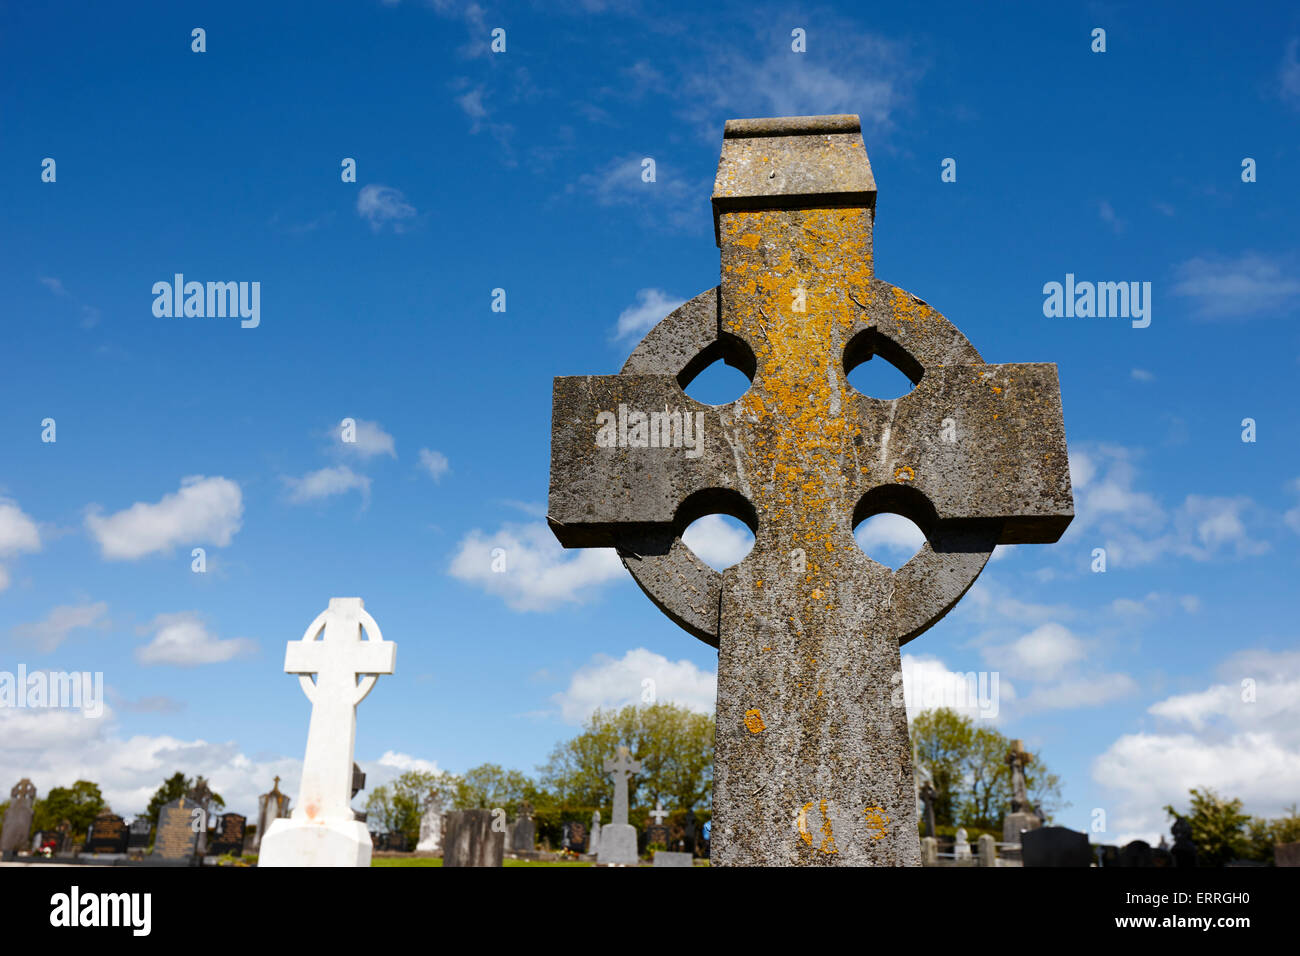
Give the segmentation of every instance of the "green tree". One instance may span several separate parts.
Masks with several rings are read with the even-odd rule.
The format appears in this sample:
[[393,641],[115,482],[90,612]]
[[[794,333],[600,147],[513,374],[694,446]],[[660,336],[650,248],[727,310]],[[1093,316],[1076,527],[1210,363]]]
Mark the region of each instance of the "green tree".
[[421,819],[427,798],[436,791],[446,794],[454,793],[457,780],[451,774],[419,771],[407,771],[390,783],[375,787],[366,798],[367,826],[383,832],[401,832],[406,835],[409,847],[418,842]]
[[1220,797],[1214,790],[1191,788],[1190,793],[1190,813],[1181,814],[1168,804],[1164,809],[1173,818],[1186,817],[1191,825],[1192,838],[1197,847],[1198,863],[1205,866],[1221,866],[1233,859],[1248,857],[1252,849],[1246,829],[1251,822],[1249,815],[1242,813],[1242,801]]
[[33,830],[55,830],[64,818],[71,822],[73,839],[83,839],[90,824],[98,814],[108,808],[97,783],[79,779],[71,788],[53,787],[44,799],[38,799],[33,808]]
[[504,808],[511,817],[516,816],[522,801],[536,797],[537,789],[535,782],[521,771],[507,770],[496,764],[483,764],[468,770],[462,775],[453,778],[451,806],[456,809],[487,809]]
[[1287,811],[1287,815],[1274,819],[1252,818],[1248,830],[1248,840],[1250,847],[1248,858],[1271,864],[1275,862],[1275,846],[1280,843],[1288,843],[1300,841],[1300,817],[1297,813],[1297,808],[1294,803]]
[[641,771],[629,779],[629,806],[649,809],[660,801],[670,810],[711,809],[715,719],[668,702],[642,706],[630,705],[616,711],[595,711],[577,736],[556,746],[540,773],[541,785],[561,807],[607,807],[611,800],[611,787],[603,768],[605,760],[615,755],[618,746],[626,746],[641,765]]
[[[1004,761],[1011,744],[1010,739],[991,727],[977,727],[974,720],[949,708],[939,708],[923,712],[911,724],[911,735],[917,761],[930,771],[936,793],[935,806],[936,826],[943,828],[961,826],[1000,834],[1003,817],[1010,811],[1013,794],[1010,769]],[[1025,767],[1026,785],[1031,802],[1049,818],[1061,805],[1060,777],[1050,771],[1040,756],[1035,755]]]
[[182,772],[177,771],[170,777],[165,779],[163,783],[155,792],[151,798],[145,813],[155,827],[157,826],[161,808],[166,804],[185,795],[193,784]]

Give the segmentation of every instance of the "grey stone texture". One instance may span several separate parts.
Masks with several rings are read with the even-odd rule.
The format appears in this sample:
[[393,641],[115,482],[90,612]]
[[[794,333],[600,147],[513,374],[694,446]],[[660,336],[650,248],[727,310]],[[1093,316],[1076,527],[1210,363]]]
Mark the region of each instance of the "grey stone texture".
[[448,811],[443,817],[442,831],[443,867],[502,867],[504,858],[505,832],[493,830],[493,811],[487,809]]
[[[917,865],[920,859],[909,739],[901,696],[899,648],[941,619],[973,583],[997,543],[1055,542],[1074,516],[1056,366],[1049,364],[990,365],[947,319],[921,299],[874,277],[872,251],[876,187],[855,116],[728,121],[713,199],[722,283],[678,308],[645,336],[618,375],[561,377],[554,380],[549,524],[564,547],[614,546],[641,588],[673,621],[719,650],[712,862],[716,865]],[[701,515],[722,512],[748,523],[757,540],[748,557],[722,574],[711,570],[681,542],[681,531]],[[885,510],[905,515],[925,531],[927,542],[916,556],[896,572],[870,559],[852,539],[855,524]],[[719,357],[749,375],[752,385],[738,401],[716,407],[696,403],[681,390]],[[895,401],[870,398],[848,385],[847,372],[876,355],[898,366],[916,386]],[[703,422],[698,456],[662,427],[654,448],[632,414],[675,412]],[[617,442],[600,445],[599,414],[617,415]]]
[[10,803],[3,820],[3,827],[0,831],[0,853],[12,853],[27,848],[33,817],[36,788],[29,778],[23,778],[10,790]]
[[684,867],[689,868],[693,866],[693,858],[691,853],[667,851],[656,851],[653,860],[653,867]]

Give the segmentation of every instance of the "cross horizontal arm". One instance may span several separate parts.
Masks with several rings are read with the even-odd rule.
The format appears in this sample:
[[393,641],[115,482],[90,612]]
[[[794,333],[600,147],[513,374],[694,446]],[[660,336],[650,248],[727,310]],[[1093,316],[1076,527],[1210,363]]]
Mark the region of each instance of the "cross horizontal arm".
[[351,668],[355,674],[390,674],[394,672],[395,658],[395,644],[387,641],[360,641],[345,645],[346,649],[340,654],[339,645],[324,641],[291,641],[286,645],[285,672],[291,674],[307,674],[320,673],[333,660],[337,660],[340,666]]
[[[864,427],[862,436],[869,442],[863,457],[872,463],[873,483],[907,486],[924,494],[940,524],[962,520],[1003,522],[998,544],[1058,541],[1074,514],[1057,370],[1054,364],[1028,363],[997,365],[961,365],[928,369],[917,388],[899,401],[888,425],[872,434]],[[878,417],[869,399],[859,399],[862,418]]]
[[553,393],[551,482],[548,515],[552,528],[563,547],[612,547],[619,533],[670,527],[681,505],[694,494],[712,489],[735,489],[737,485],[735,458],[726,439],[723,410],[686,397],[671,375],[618,375],[556,377]]

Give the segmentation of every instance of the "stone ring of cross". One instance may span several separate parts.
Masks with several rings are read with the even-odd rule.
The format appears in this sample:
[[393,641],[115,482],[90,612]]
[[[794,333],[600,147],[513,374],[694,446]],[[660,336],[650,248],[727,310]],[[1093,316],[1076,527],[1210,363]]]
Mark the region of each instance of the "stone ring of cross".
[[[719,646],[722,588],[728,575],[748,594],[803,578],[812,603],[859,604],[854,618],[871,621],[875,637],[906,643],[940,619],[972,585],[997,544],[1057,541],[1073,514],[1056,367],[1051,364],[988,365],[963,334],[927,302],[873,276],[872,241],[877,190],[855,117],[829,116],[728,121],[713,198],[715,233],[722,259],[722,284],[689,300],[650,330],[616,376],[560,376],[554,387],[550,524],[564,547],[613,546],[644,592],[675,622],[712,646]],[[680,539],[690,522],[715,512],[743,520],[756,537],[749,556],[722,574],[705,565]],[[853,529],[882,511],[900,514],[919,526],[927,541],[897,572],[876,562],[855,546]],[[692,400],[683,390],[700,371],[719,359],[747,374],[751,388],[733,403],[713,407]],[[910,393],[888,402],[863,395],[847,383],[850,370],[876,356],[897,366],[914,384]],[[791,624],[785,600],[768,607],[778,630]],[[753,597],[758,610],[746,627],[769,627]]]
[[[824,366],[841,406],[855,405],[853,416],[864,428],[836,452],[851,455],[851,466],[836,460],[836,471],[846,476],[835,516],[843,540],[863,521],[885,511],[905,516],[923,531],[926,542],[906,564],[894,571],[853,549],[861,586],[891,591],[889,627],[900,645],[918,636],[946,614],[977,579],[996,545],[1026,539],[1003,519],[943,520],[925,489],[947,479],[948,463],[963,461],[957,446],[961,417],[951,386],[964,386],[987,407],[974,412],[995,419],[999,381],[1013,387],[999,366],[986,366],[976,348],[943,316],[914,295],[874,278],[834,338],[839,361]],[[685,528],[702,516],[721,512],[744,522],[755,535],[754,550],[759,550],[763,524],[749,495],[721,484],[692,491],[679,503],[669,523],[617,533],[612,540],[624,565],[651,600],[677,624],[716,648],[723,574],[703,562],[681,539]],[[675,383],[677,393],[666,397],[671,448],[672,410],[703,417],[703,436],[727,436],[721,450],[728,458],[752,406],[746,395],[722,407],[703,405],[684,394],[694,377],[715,361],[722,360],[751,378],[751,390],[764,390],[756,355],[742,338],[719,327],[720,286],[693,297],[657,324],[633,350],[619,375],[652,376]],[[847,385],[847,374],[874,355],[898,367],[915,386],[908,394],[891,401],[870,398]],[[793,575],[808,563],[810,551],[794,539],[784,542]],[[923,421],[933,434],[912,434]],[[927,377],[927,368],[948,374]],[[789,398],[800,403],[805,396],[795,393]]]

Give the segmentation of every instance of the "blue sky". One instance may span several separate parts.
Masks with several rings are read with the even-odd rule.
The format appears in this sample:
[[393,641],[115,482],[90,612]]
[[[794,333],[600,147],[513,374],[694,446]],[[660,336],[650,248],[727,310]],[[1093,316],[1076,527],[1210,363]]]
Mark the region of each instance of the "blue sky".
[[[989,362],[1058,362],[1078,515],[1060,544],[1002,549],[959,608],[905,650],[908,673],[942,682],[950,672],[998,671],[1003,695],[996,725],[1048,759],[1071,802],[1057,821],[1082,829],[1103,808],[1109,841],[1166,829],[1160,806],[1208,784],[1269,815],[1300,798],[1300,654],[1291,603],[1300,549],[1300,427],[1294,409],[1300,367],[1297,168],[1300,163],[1300,14],[1277,5],[1156,5],[879,7],[734,4],[660,12],[632,3],[471,5],[446,3],[247,4],[11,5],[1,12],[0,279],[6,373],[0,387],[0,669],[103,671],[109,707],[99,720],[64,711],[0,710],[0,786],[28,774],[42,791],[88,775],[129,815],[173,769],[206,773],[235,809],[250,814],[274,772],[296,782],[309,705],[282,667],[284,648],[334,596],[360,595],[399,654],[360,711],[356,753],[376,784],[411,766],[462,770],[489,761],[530,771],[596,707],[636,701],[649,675],[663,698],[710,708],[717,654],[662,617],[607,552],[561,552],[544,524],[552,376],[614,372],[650,323],[719,279],[709,200],[726,118],[858,112],[878,185],[876,275],[923,297],[961,328]],[[260,282],[260,321],[154,317],[152,285],[179,272],[189,280]],[[1081,280],[1151,282],[1152,320],[1044,317],[1043,285]],[[694,531],[699,550],[721,561],[739,556],[736,529],[716,521]],[[884,522],[863,542],[905,559],[908,529]],[[690,393],[713,402],[735,398],[735,380],[716,376]],[[490,548],[506,548],[507,573],[490,572]],[[342,444],[338,424],[357,420],[358,442]],[[191,572],[191,548],[206,549],[207,573]],[[487,50],[494,27],[506,29],[506,52]],[[356,159],[357,182],[340,181],[343,158]],[[192,28],[206,30],[206,53],[191,51]],[[806,31],[807,52],[791,51],[792,29]],[[1095,27],[1106,29],[1106,52],[1090,51]],[[644,157],[656,160],[656,182],[641,182]],[[1096,547],[1107,549],[1106,573],[1091,571]],[[57,441],[41,442],[44,418],[56,420]],[[947,157],[957,160],[957,182],[939,178]],[[1256,420],[1256,442],[1242,442],[1243,418]]]

